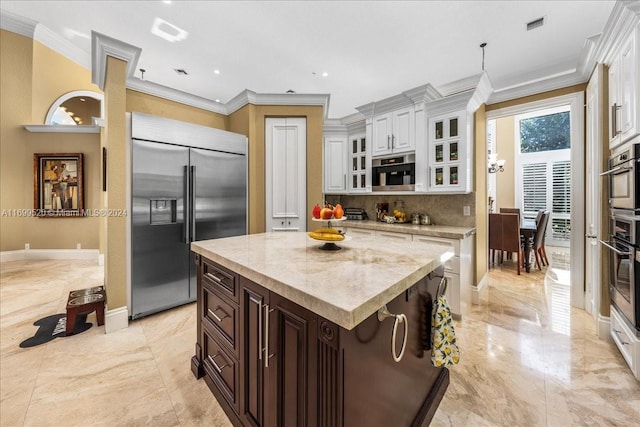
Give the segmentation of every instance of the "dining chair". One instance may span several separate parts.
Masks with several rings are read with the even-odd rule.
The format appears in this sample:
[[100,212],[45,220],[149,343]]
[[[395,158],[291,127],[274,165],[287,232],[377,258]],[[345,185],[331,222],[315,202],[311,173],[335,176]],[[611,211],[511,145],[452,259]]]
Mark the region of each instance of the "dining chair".
[[[521,213],[520,208],[509,208],[501,207],[500,209],[500,213],[515,214],[519,215],[518,216],[518,220],[521,221]],[[507,252],[507,259],[512,259],[512,254],[511,252]]]
[[545,211],[543,210],[539,210],[536,217],[535,221],[536,227],[538,224],[540,219]]
[[546,230],[550,216],[550,211],[544,211],[541,216],[537,224],[536,231],[534,238],[532,248],[535,256],[537,268],[541,271],[541,263],[543,266],[549,264],[544,249],[544,243]]
[[500,255],[500,261],[502,257],[502,237],[503,233],[502,228],[502,215],[497,213],[489,213],[489,260],[495,264],[495,256],[497,251]]
[[522,255],[522,250],[519,215],[511,213],[506,214],[500,214],[502,218],[502,249],[505,251],[517,254],[516,263],[517,261],[517,274],[520,275]]

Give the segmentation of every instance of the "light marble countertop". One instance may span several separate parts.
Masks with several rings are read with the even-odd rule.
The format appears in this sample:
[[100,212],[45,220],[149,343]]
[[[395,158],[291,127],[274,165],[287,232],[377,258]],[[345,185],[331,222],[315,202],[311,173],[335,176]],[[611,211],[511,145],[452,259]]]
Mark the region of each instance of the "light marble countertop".
[[325,243],[309,238],[306,232],[282,232],[257,234],[193,242],[190,248],[195,252],[249,279],[346,329],[350,330],[425,276],[454,254],[441,246],[418,242],[397,242],[394,238],[358,236],[337,243],[342,249],[338,251],[325,251],[318,248]]
[[476,233],[476,228],[438,225],[416,225],[409,223],[395,223],[391,224],[370,220],[348,220],[335,225],[350,228],[356,228],[392,232],[421,235],[432,237],[437,237],[462,240]]

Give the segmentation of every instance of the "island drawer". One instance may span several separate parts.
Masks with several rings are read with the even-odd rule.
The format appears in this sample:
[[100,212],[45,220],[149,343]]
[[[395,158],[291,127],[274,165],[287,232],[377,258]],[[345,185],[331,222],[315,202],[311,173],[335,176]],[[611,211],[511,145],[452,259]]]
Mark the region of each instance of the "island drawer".
[[202,258],[202,275],[203,281],[211,284],[220,289],[222,293],[237,303],[239,303],[239,297],[237,289],[238,278],[236,274],[219,265],[216,264],[209,260]]
[[215,339],[211,337],[205,329],[203,334],[203,352],[204,358],[203,363],[205,372],[209,377],[230,405],[234,408],[236,412],[239,412],[239,401],[238,397],[239,385],[239,372],[238,365],[234,358],[227,353],[223,348]]
[[228,303],[220,296],[215,288],[210,284],[205,282],[202,287],[203,311],[203,323],[208,326],[219,335],[222,341],[228,344],[236,356],[238,355],[237,331],[239,326],[238,307]]

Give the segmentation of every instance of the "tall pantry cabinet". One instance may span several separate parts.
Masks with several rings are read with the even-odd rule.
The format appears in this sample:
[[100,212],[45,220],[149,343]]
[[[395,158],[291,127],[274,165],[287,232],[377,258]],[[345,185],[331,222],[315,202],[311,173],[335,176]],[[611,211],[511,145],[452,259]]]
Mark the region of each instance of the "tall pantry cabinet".
[[306,118],[287,118],[267,118],[265,124],[265,167],[266,227],[266,231],[306,231]]

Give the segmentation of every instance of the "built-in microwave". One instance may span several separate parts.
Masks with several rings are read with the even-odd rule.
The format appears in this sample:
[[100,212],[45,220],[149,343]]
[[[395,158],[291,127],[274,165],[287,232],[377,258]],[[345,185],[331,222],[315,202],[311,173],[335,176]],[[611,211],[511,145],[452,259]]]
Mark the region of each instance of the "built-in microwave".
[[629,144],[618,149],[608,160],[609,170],[600,174],[609,177],[609,206],[613,209],[624,210],[633,215],[640,215],[640,169],[637,164],[640,160],[640,144]]
[[372,191],[415,191],[415,154],[409,154],[407,155],[372,159]]

